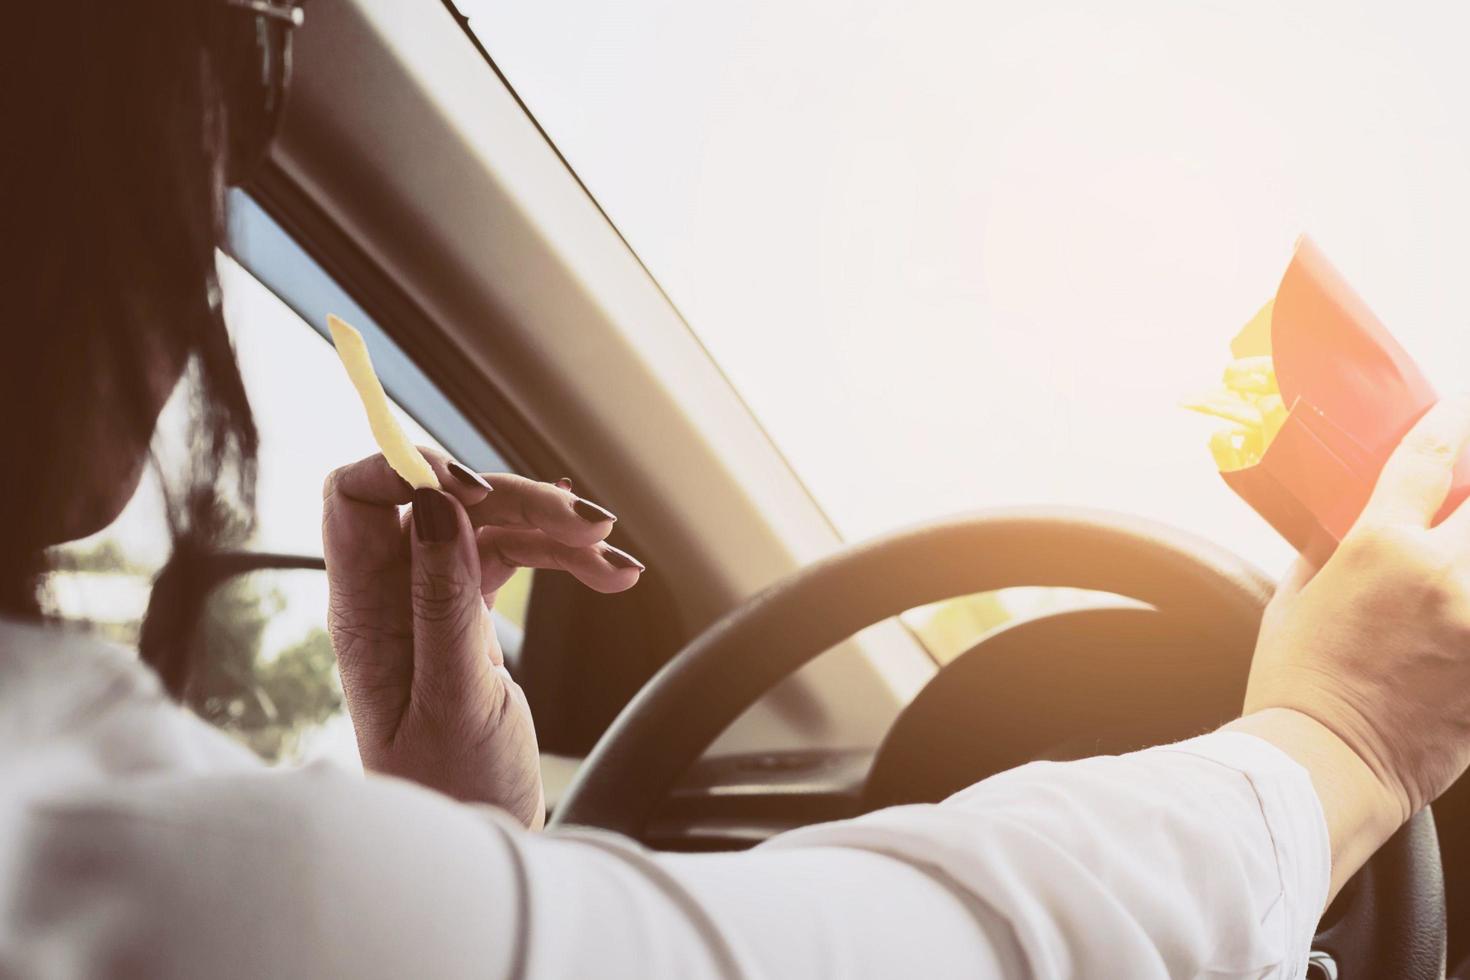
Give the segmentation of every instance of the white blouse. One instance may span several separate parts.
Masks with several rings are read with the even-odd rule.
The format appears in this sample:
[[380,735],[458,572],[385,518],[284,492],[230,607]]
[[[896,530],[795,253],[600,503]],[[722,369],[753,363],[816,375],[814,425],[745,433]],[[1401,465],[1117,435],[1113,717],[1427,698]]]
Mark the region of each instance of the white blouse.
[[1300,976],[1330,881],[1325,819],[1307,773],[1280,750],[1249,735],[1223,732],[1126,756],[1028,765],[981,782],[938,805],[906,806],[786,833],[744,854],[662,855],[608,834],[526,832],[494,808],[462,805],[405,781],[349,774],[325,764],[277,771],[164,697],[150,672],[129,655],[60,629],[0,623],[0,977],[639,977],[1294,978]]

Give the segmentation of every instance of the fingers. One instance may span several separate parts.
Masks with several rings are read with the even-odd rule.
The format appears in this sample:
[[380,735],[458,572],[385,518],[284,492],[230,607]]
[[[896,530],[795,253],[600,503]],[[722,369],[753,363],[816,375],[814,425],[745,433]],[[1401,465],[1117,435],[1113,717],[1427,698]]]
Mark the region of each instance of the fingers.
[[[495,592],[518,566],[565,569],[596,590],[613,593],[631,587],[643,569],[641,563],[612,546],[602,545],[617,518],[601,507],[575,495],[567,478],[550,485],[511,474],[494,474],[487,479],[433,448],[419,448],[439,478],[445,494],[459,502],[472,527],[484,526],[488,530],[521,530],[527,534],[504,538],[504,552],[496,550],[501,537],[487,536],[491,566],[480,573],[485,595]],[[378,454],[337,469],[328,478],[324,489],[327,517],[324,530],[329,556],[351,555],[348,571],[374,575],[392,561],[403,537],[399,525],[412,539],[415,522],[409,513],[397,514],[399,505],[417,501],[417,493]]]
[[[323,545],[328,564],[338,577],[371,576],[402,557],[401,525],[398,506],[412,501],[414,489],[396,473],[380,453],[331,471],[324,484]],[[440,451],[426,447],[419,447],[444,489],[466,505],[477,503],[491,493],[487,482]]]
[[1359,520],[1359,526],[1410,525],[1428,527],[1441,507],[1450,488],[1454,466],[1470,438],[1470,396],[1461,395],[1442,400],[1430,409],[1408,433],[1384,466],[1372,495]]
[[[603,508],[572,493],[570,481],[564,478],[551,485],[511,474],[493,474],[489,479],[468,469],[437,449],[418,447],[439,478],[443,489],[467,508],[472,524],[539,529],[558,542],[575,547],[589,546],[607,538],[617,517]],[[414,490],[393,470],[379,453],[335,470],[328,478],[324,493],[329,500],[336,496],[341,502],[393,507],[411,502]]]
[[484,681],[487,665],[496,659],[495,638],[480,586],[481,572],[475,536],[463,506],[449,494],[428,487],[413,491],[411,525],[410,580],[413,644],[413,687],[427,696],[443,697],[444,692],[468,691]]
[[385,570],[401,563],[404,556],[403,539],[397,505],[411,500],[412,488],[394,472],[381,455],[375,455],[332,471],[325,481],[323,491],[323,547],[329,576],[335,583],[348,584],[355,593],[370,585],[377,588]]
[[[323,495],[329,499],[335,494],[355,502],[383,506],[407,504],[412,500],[413,488],[395,472],[380,453],[336,469],[328,476]],[[478,503],[492,493],[491,483],[437,449],[421,446],[419,450],[435,472],[443,490],[467,506]]]
[[563,544],[539,530],[484,527],[477,531],[478,547],[481,565],[481,590],[488,594],[498,590],[518,567],[567,571],[589,588],[605,593],[622,592],[637,583],[644,566],[627,553],[602,542],[580,547]]
[[339,498],[356,503],[385,506],[409,503],[412,498],[412,487],[395,472],[380,453],[332,470],[327,478],[322,492],[326,500]]
[[496,474],[490,477],[496,490],[468,508],[471,519],[476,526],[493,525],[502,527],[538,529],[555,541],[573,547],[587,547],[605,539],[611,531],[616,518],[611,512],[579,497],[560,485],[544,483],[509,474]]

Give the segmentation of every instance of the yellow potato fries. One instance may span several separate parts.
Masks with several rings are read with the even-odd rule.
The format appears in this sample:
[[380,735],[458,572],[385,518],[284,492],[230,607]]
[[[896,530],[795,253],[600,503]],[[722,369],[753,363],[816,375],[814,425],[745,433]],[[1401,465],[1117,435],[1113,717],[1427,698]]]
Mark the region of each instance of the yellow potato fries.
[[1225,369],[1222,386],[1185,403],[1184,408],[1227,420],[1231,424],[1212,434],[1210,448],[1219,469],[1224,472],[1245,468],[1258,462],[1286,419],[1288,412],[1280,395],[1270,355],[1237,358]]
[[440,489],[440,484],[431,466],[408,438],[391,413],[386,394],[373,368],[364,340],[358,331],[334,315],[329,315],[328,324],[335,347],[365,409],[373,437],[392,469],[415,489],[426,487]]
[[1265,394],[1276,394],[1278,390],[1271,357],[1267,355],[1239,358],[1226,367],[1223,378],[1224,385],[1232,391]]

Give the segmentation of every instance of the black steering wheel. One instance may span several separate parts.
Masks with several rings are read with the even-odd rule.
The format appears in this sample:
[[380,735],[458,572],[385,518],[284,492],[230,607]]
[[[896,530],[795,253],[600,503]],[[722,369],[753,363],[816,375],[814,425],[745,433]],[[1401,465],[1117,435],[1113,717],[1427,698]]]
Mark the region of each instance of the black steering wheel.
[[[683,773],[744,710],[807,662],[862,629],[914,607],[975,593],[1017,586],[1057,586],[1111,593],[1143,604],[1090,616],[1061,616],[1058,635],[1030,626],[998,634],[1000,645],[1075,650],[1081,625],[1094,652],[1170,648],[1209,691],[1163,684],[1164,703],[1206,697],[1224,717],[1191,717],[1189,710],[1174,713],[1172,722],[1203,731],[1237,713],[1262,612],[1274,584],[1246,561],[1202,539],[1141,519],[1099,512],[1071,510],[1005,510],[940,521],[849,547],[772,585],[710,627],[660,670],[624,709],[590,753],[557,810],[552,824],[596,826],[637,837]],[[1432,818],[1426,809],[1390,840],[1346,889],[1324,918],[1317,939],[1319,976],[1433,980],[1443,975],[1446,927],[1442,869]],[[954,730],[931,727],[953,705],[984,693],[975,684],[1004,661],[985,642],[938,673],[898,720],[874,763],[866,794],[871,805],[930,798],[1024,759],[1014,753],[1043,754],[1024,737],[1040,716],[1071,717],[1069,711],[1029,712],[1023,725],[988,731],[974,753],[953,752]],[[923,763],[935,744],[946,744],[946,759],[974,757],[975,770],[937,771]],[[1087,735],[1041,724],[1056,751],[1054,734]],[[1006,740],[1025,745],[995,751]]]

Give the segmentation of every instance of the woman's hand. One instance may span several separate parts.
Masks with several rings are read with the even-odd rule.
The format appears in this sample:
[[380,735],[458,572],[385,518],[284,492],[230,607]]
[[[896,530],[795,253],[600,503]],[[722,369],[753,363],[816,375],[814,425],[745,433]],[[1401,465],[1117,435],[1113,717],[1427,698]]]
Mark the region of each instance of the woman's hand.
[[[617,592],[635,585],[644,566],[604,541],[616,520],[612,514],[573,495],[564,485],[544,484],[511,475],[480,476],[430,450],[423,450],[446,490],[411,490],[379,454],[341,468],[329,475],[324,488],[323,537],[329,585],[329,627],[363,763],[368,770],[408,778],[462,800],[499,805],[533,828],[543,823],[544,808],[535,733],[526,698],[507,671],[489,614],[496,592],[519,566],[565,570],[596,591]],[[400,517],[399,505],[410,503],[411,511]]]
[[1461,507],[1436,527],[1431,526],[1450,488],[1454,465],[1470,438],[1470,399],[1462,397],[1442,401],[1415,426],[1385,466],[1374,493],[1357,524],[1320,572],[1303,565],[1287,580],[1268,610],[1257,646],[1246,699],[1246,712],[1291,708],[1331,732],[1359,758],[1380,785],[1393,829],[1448,788],[1470,766],[1470,507]]

